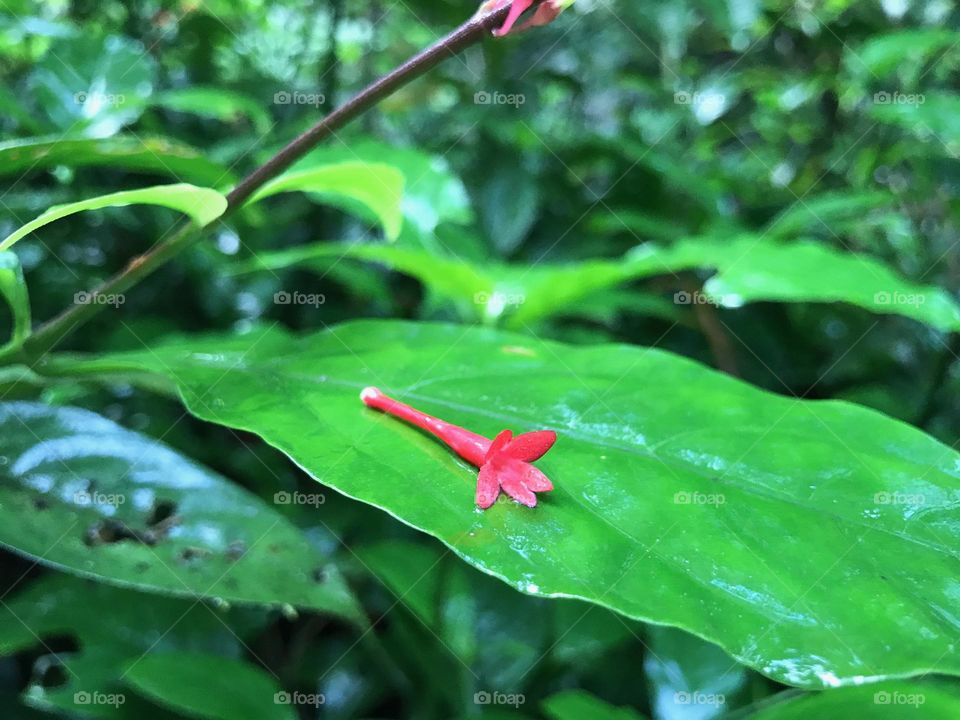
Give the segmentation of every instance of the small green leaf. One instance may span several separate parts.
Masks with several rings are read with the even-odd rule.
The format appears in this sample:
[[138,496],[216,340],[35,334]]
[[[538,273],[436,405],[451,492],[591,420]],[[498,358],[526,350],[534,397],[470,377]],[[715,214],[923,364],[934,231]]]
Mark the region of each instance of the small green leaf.
[[253,203],[276,194],[297,191],[318,195],[325,200],[336,202],[338,198],[360,202],[378,218],[388,239],[395,240],[399,235],[403,223],[402,204],[405,180],[402,172],[391,166],[377,163],[355,162],[346,162],[309,169],[293,171],[268,182],[253,195],[249,202]]
[[841,688],[814,694],[807,694],[781,701],[748,716],[750,720],[843,720],[850,718],[867,720],[954,720],[960,716],[960,694],[956,687],[942,682],[920,682],[897,681],[856,687]]
[[[432,290],[460,304],[472,316],[518,328],[531,325],[553,315],[577,311],[584,299],[632,280],[702,268],[717,270],[704,286],[704,294],[696,297],[685,291],[674,293],[673,302],[679,310],[701,301],[731,308],[758,301],[793,302],[846,302],[874,312],[902,315],[946,331],[960,330],[960,307],[948,292],[933,286],[917,284],[898,276],[879,260],[865,255],[841,252],[819,242],[803,241],[788,243],[750,235],[728,239],[692,238],[667,246],[648,244],[640,246],[619,261],[595,260],[563,265],[539,264],[528,266],[479,263],[432,255],[421,250],[368,244],[345,245],[328,243],[263,254],[237,267],[237,273],[302,265],[323,271],[343,258],[382,263],[393,269],[417,278]],[[619,302],[616,296],[610,296],[611,303]]]
[[124,429],[93,413],[74,408],[55,408],[33,403],[0,403],[0,482],[0,545],[67,572],[149,592],[191,597],[217,597],[240,603],[278,606],[287,604],[326,611],[357,622],[363,622],[355,600],[337,572],[279,512],[245,490],[181,456],[155,440]]
[[14,253],[7,251],[0,251],[0,294],[7,302],[13,315],[13,330],[10,344],[19,346],[31,331],[31,317],[29,297],[19,258]]
[[[130,663],[150,652],[184,650],[212,652],[228,657],[240,657],[244,650],[237,625],[251,623],[236,609],[226,609],[193,599],[148,595],[83,579],[55,571],[31,582],[23,581],[24,588],[14,586],[0,605],[0,656],[37,648],[49,650],[51,638],[72,637],[79,647],[77,651],[39,658],[36,662],[30,683],[24,693],[31,705],[72,715],[77,711],[76,693],[109,695],[118,693],[117,683]],[[45,681],[58,672],[65,674],[66,683],[52,685]],[[124,698],[126,708],[132,698]],[[57,662],[52,667],[48,664],[51,659]]]
[[903,30],[871,37],[859,48],[855,50],[848,48],[845,63],[853,72],[862,74],[875,80],[878,76],[883,76],[899,68],[905,63],[918,63],[927,61],[935,54],[956,45],[958,38],[955,30],[933,28]]
[[35,219],[23,226],[0,242],[0,250],[7,249],[24,237],[38,229],[56,220],[84,211],[141,204],[160,206],[183,212],[202,228],[223,214],[227,206],[226,198],[216,190],[185,184],[175,184],[114,193],[69,204],[52,207]]
[[[297,339],[275,329],[237,337],[196,338],[74,364],[74,373],[149,372],[176,382],[190,412],[208,421],[255,433],[325,484],[381,509],[445,542],[462,559],[524,592],[541,597],[573,597],[597,603],[633,618],[682,628],[720,646],[736,660],[784,683],[814,689],[932,672],[960,675],[953,617],[930,609],[950,607],[956,590],[960,453],[905,424],[849,403],[809,401],[775,395],[663,351],[619,345],[575,347],[485,328],[366,320]],[[518,432],[552,427],[560,436],[554,449],[537,464],[557,487],[533,510],[505,501],[482,513],[473,504],[476,473],[431,437],[361,405],[359,389],[374,383],[435,416],[490,437],[506,427]]]
[[281,690],[277,680],[250,663],[206,654],[178,652],[161,652],[149,654],[131,663],[123,675],[124,682],[158,703],[189,716],[214,720],[296,720],[298,706],[310,704],[315,712],[326,698],[319,694],[309,695],[288,693]]
[[747,670],[719,648],[683,631],[661,626],[649,626],[645,644],[649,651],[644,658],[644,668],[651,691],[652,714],[659,719],[675,719],[695,717],[699,720],[709,720],[734,710],[740,703],[734,700],[745,688],[749,676]]
[[50,120],[63,132],[82,132],[85,136],[106,137],[137,120],[143,112],[155,81],[156,65],[152,55],[142,44],[120,36],[100,36],[93,27],[78,36],[57,39],[42,59],[33,68],[28,79],[33,95]]
[[581,720],[586,717],[595,720],[645,720],[644,716],[630,707],[616,707],[582,690],[569,690],[552,695],[542,703],[542,707],[547,717],[551,720]]
[[234,176],[230,170],[209,160],[194,148],[169,139],[157,137],[130,137],[118,136],[104,139],[89,138],[75,139],[52,137],[39,137],[14,140],[0,144],[0,176],[29,173],[62,166],[75,167],[109,167],[173,177],[180,180],[218,187],[233,182]]
[[193,86],[159,93],[151,99],[152,104],[174,111],[193,114],[226,122],[233,122],[244,115],[250,118],[257,133],[263,135],[270,130],[272,123],[270,116],[254,99],[240,93],[216,88]]

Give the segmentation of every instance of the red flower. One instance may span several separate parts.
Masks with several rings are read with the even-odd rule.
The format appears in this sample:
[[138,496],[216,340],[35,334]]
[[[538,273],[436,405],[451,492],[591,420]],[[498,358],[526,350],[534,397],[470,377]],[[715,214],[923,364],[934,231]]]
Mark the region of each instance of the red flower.
[[[480,12],[491,12],[510,5],[510,10],[502,27],[493,33],[497,36],[501,37],[510,33],[521,16],[533,5],[536,0],[488,0],[481,5]],[[551,22],[567,7],[572,4],[573,0],[543,0],[536,9],[531,18],[516,28],[517,31],[523,30],[529,27],[546,25]]]
[[377,388],[367,387],[359,395],[364,404],[400,418],[435,435],[464,459],[480,469],[476,493],[476,504],[483,509],[489,508],[497,499],[501,489],[518,502],[533,508],[538,503],[535,493],[553,490],[553,485],[545,475],[531,464],[545,454],[556,441],[556,432],[547,430],[531,432],[514,436],[510,430],[502,430],[493,441],[462,428],[435,418],[387,396]]

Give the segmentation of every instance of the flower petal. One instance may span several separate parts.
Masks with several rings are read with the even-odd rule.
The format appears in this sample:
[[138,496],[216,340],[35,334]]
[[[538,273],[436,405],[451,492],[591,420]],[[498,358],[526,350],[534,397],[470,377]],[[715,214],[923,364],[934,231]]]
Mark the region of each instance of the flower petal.
[[505,492],[515,500],[529,507],[535,507],[537,503],[536,495],[528,488],[524,485],[523,480],[524,471],[522,463],[508,463],[500,468],[498,474],[500,485]]
[[508,429],[504,429],[497,435],[488,449],[484,459],[485,462],[488,462],[501,452],[502,449],[510,443],[513,437],[512,431]]
[[513,0],[508,16],[502,27],[493,33],[498,37],[503,36],[509,33],[521,15],[533,5],[534,0]]
[[500,493],[500,484],[497,472],[489,463],[482,465],[479,472],[476,493],[476,504],[483,509],[487,509],[495,503]]
[[552,482],[537,468],[529,464],[525,464],[523,472],[523,484],[529,489],[535,492],[544,492],[553,490]]
[[510,457],[527,462],[532,462],[543,456],[552,446],[556,442],[557,436],[554,431],[545,430],[520,434],[511,441],[504,451]]

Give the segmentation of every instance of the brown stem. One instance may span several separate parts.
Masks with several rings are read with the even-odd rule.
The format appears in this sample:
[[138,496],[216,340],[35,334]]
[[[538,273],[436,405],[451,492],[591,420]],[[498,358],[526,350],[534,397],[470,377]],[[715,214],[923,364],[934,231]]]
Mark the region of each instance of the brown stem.
[[[475,44],[504,22],[509,11],[508,6],[482,15],[476,15],[452,32],[373,83],[294,140],[245,178],[227,195],[228,207],[223,217],[230,215],[264,184],[281,173],[338,130],[414,79],[418,78],[448,58]],[[201,235],[200,230],[190,223],[184,223],[171,236],[154,246],[150,251],[134,259],[120,272],[93,290],[92,294],[106,295],[123,293],[197,241]],[[0,363],[35,361],[58,344],[68,335],[99,312],[104,305],[97,303],[73,305],[43,325],[19,348],[15,347],[0,353]]]

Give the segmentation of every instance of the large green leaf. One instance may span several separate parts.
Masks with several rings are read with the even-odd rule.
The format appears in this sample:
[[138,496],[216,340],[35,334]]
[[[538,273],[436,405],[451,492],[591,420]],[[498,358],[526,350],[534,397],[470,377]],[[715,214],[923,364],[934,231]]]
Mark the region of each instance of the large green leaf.
[[253,195],[249,202],[253,203],[276,194],[291,192],[304,192],[317,195],[326,200],[336,202],[338,198],[361,203],[374,214],[382,225],[387,238],[393,240],[398,237],[403,222],[402,207],[404,176],[400,171],[390,166],[379,163],[353,162],[345,162],[303,170],[291,171],[268,182]]
[[275,509],[233,483],[188,460],[153,439],[126,430],[88,411],[27,403],[0,404],[0,544],[44,564],[101,581],[152,592],[191,597],[214,597],[251,604],[302,606],[326,611],[360,622],[358,606],[335,568],[316,552],[301,533]]
[[207,225],[226,211],[227,203],[226,198],[215,190],[186,184],[175,184],[114,193],[64,205],[51,207],[40,216],[21,227],[0,242],[0,251],[7,249],[24,237],[38,229],[54,221],[80,212],[111,207],[123,207],[136,204],[162,206],[182,212],[187,215],[196,223],[201,226]]
[[235,177],[230,170],[209,160],[193,148],[166,138],[117,136],[103,139],[88,138],[78,139],[64,139],[53,137],[30,138],[0,143],[0,175],[16,175],[63,166],[74,167],[110,167],[139,172],[173,176],[176,180],[218,186],[232,182]]
[[[257,433],[323,482],[441,539],[466,561],[532,595],[580,597],[642,620],[678,626],[722,647],[736,659],[787,684],[815,688],[930,672],[960,673],[956,617],[950,612],[956,593],[960,454],[901,422],[848,403],[805,401],[773,395],[669,353],[626,346],[571,347],[488,329],[396,322],[355,322],[298,340],[274,329],[245,336],[197,339],[70,365],[71,373],[153,372],[177,384],[190,411],[206,420]],[[428,411],[490,437],[506,426],[518,431],[553,427],[560,435],[556,446],[539,464],[558,488],[534,511],[506,501],[483,513],[472,505],[476,474],[437,442],[404,424],[361,406],[359,389],[375,383]]]
[[520,327],[561,312],[575,312],[582,300],[598,292],[631,280],[700,268],[712,268],[718,272],[706,282],[701,296],[679,291],[673,298],[678,307],[704,302],[732,308],[754,301],[807,302],[847,302],[875,312],[904,315],[946,331],[960,329],[960,306],[945,290],[916,284],[898,276],[872,257],[839,252],[822,243],[809,241],[782,243],[760,237],[746,236],[730,239],[692,238],[667,247],[650,244],[640,246],[620,260],[596,260],[564,265],[539,264],[531,266],[473,263],[410,249],[380,245],[322,244],[263,254],[237,267],[237,273],[302,265],[324,271],[343,257],[381,263],[415,277],[435,291],[459,303],[471,315],[491,322],[502,318],[509,327]]

